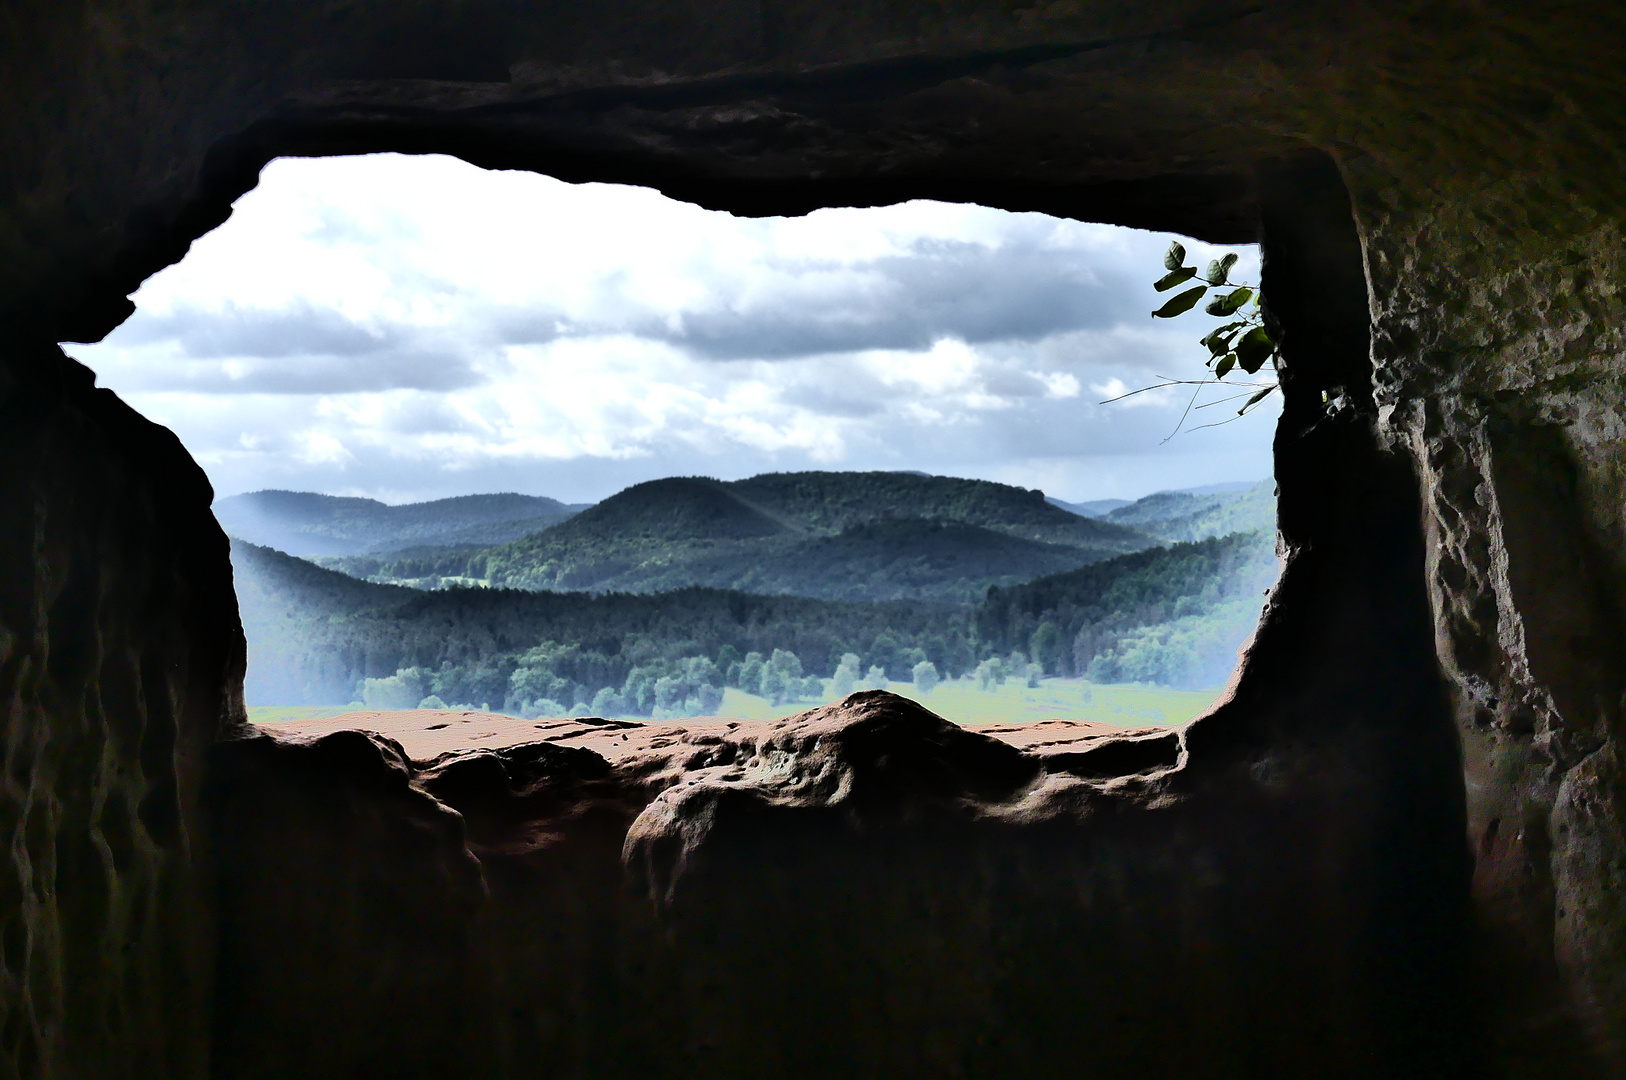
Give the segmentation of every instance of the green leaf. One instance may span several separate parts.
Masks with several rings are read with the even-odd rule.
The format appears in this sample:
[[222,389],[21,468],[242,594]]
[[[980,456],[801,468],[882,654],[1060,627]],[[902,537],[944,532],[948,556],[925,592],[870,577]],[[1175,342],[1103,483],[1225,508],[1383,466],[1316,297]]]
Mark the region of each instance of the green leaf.
[[1207,277],[1211,284],[1224,284],[1228,279],[1229,273],[1239,259],[1235,253],[1228,253],[1219,260],[1211,261],[1208,268]]
[[1249,409],[1269,395],[1276,387],[1270,386],[1252,395],[1238,411],[1239,416],[1245,414]]
[[1152,312],[1153,317],[1170,318],[1180,315],[1192,309],[1209,288],[1205,285],[1199,285],[1178,294],[1169,300],[1160,308]]
[[1226,316],[1233,314],[1253,296],[1253,290],[1246,287],[1240,287],[1229,293],[1221,296],[1216,296],[1204,309],[1209,315]]
[[1213,356],[1220,356],[1230,351],[1232,347],[1231,339],[1234,335],[1234,327],[1239,324],[1230,324],[1216,328],[1201,339],[1200,343],[1207,347]]
[[1177,241],[1172,243],[1165,255],[1164,262],[1165,268],[1170,271],[1180,270],[1183,266],[1186,255],[1186,249]]
[[1221,358],[1215,368],[1215,374],[1216,378],[1222,378],[1233,369],[1237,360],[1235,352],[1227,354]]
[[1154,290],[1163,292],[1185,282],[1196,275],[1195,268],[1188,267],[1173,270],[1154,283]]
[[1238,364],[1247,374],[1256,374],[1275,351],[1275,345],[1263,327],[1255,327],[1244,335],[1236,347]]

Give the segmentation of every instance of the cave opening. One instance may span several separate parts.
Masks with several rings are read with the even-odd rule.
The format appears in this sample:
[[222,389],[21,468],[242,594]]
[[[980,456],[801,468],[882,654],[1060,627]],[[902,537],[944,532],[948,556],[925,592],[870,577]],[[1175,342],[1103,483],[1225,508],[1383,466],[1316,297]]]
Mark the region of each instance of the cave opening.
[[[1617,1076],[1626,1074],[1620,650],[1622,448],[1620,6],[1471,5],[1431,19],[1400,5],[563,5],[506,3],[231,5],[22,4],[0,41],[11,119],[3,129],[0,483],[0,683],[7,697],[1,1061],[26,1076],[1030,1076]],[[244,644],[229,550],[196,457],[52,344],[100,340],[129,313],[128,294],[221,221],[269,160],[381,152],[445,153],[485,167],[644,185],[716,210],[769,215],[937,198],[1161,229],[1231,244],[1255,239],[1286,366],[1273,446],[1283,570],[1229,695],[1174,739],[1012,746],[879,692],[753,733],[696,725],[683,739],[648,739],[609,723],[591,746],[470,751],[422,762],[379,734],[278,737],[244,724]],[[1017,486],[1087,501],[1041,477]]]
[[[98,345],[69,347],[110,388],[176,432],[216,485],[216,515],[230,535],[249,658],[244,691],[252,720],[307,732],[391,721],[427,755],[462,732],[513,742],[568,720],[774,719],[869,688],[911,696],[958,723],[1058,720],[1130,731],[1179,726],[1207,710],[1228,681],[1279,571],[1269,444],[1277,397],[1239,417],[1237,386],[1160,384],[1203,376],[1202,324],[1150,319],[1169,235],[931,200],[776,218],[739,218],[638,188],[480,169],[449,157],[383,155],[273,160],[227,221],[135,294],[136,314]],[[1242,245],[1234,277],[1257,279],[1258,249]],[[656,611],[679,627],[658,635],[633,628]],[[1184,239],[1198,265],[1226,250]]]

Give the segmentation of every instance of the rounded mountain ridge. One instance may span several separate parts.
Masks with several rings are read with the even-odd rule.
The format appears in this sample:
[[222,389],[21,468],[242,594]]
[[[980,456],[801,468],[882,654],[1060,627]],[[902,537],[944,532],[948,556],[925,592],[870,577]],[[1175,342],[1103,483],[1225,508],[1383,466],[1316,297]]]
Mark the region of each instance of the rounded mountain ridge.
[[632,538],[676,541],[741,540],[768,537],[791,531],[785,525],[736,497],[719,481],[702,477],[673,477],[650,481],[629,487],[545,532],[548,540],[563,541],[579,537]]

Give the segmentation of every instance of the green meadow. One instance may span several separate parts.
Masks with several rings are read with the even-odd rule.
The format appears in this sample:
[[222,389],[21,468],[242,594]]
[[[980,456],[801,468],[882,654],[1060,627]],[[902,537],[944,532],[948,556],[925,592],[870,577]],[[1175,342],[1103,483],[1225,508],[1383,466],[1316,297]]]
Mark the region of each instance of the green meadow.
[[363,706],[354,703],[345,705],[313,706],[247,706],[249,722],[263,724],[284,724],[304,721],[325,719],[361,710]]

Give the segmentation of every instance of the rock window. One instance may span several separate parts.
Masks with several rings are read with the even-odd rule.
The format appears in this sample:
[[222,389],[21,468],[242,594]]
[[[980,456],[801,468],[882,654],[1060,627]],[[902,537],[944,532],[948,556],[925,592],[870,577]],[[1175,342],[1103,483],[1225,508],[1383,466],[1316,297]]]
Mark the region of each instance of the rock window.
[[1201,373],[1200,327],[1150,320],[1166,235],[932,201],[756,220],[701,209],[644,189],[481,170],[450,158],[380,156],[273,161],[227,222],[136,294],[137,313],[100,345],[71,347],[103,382],[178,434],[216,486],[216,516],[230,536],[249,653],[246,693],[252,720],[302,730],[395,725],[431,752],[490,736],[512,741],[590,717],[628,724],[707,716],[770,720],[869,688],[900,693],[962,724],[1057,719],[1131,728],[1181,724],[1205,710],[1228,679],[1277,572],[1270,404],[1228,425],[1227,393],[1166,387],[1103,405],[1135,388]]

